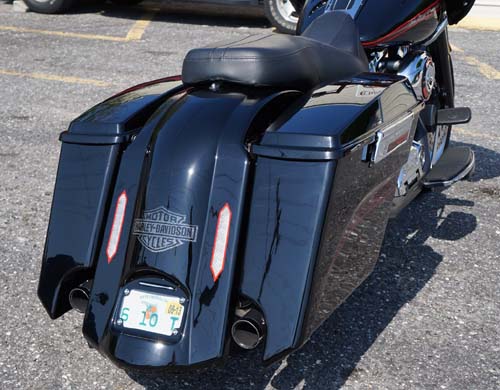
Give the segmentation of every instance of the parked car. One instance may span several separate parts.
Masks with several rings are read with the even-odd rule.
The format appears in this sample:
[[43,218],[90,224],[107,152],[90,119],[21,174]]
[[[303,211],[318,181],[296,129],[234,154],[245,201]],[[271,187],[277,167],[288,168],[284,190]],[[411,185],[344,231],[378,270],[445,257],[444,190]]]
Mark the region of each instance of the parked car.
[[[305,0],[187,0],[193,2],[199,2],[232,5],[238,5],[256,7],[263,7],[267,18],[279,31],[286,33],[294,33],[296,28],[297,23],[300,10]],[[80,0],[24,0],[28,7],[35,12],[51,14],[54,13],[62,13],[69,10],[73,6]],[[110,0],[114,3],[120,5],[133,5],[138,4],[143,0]]]

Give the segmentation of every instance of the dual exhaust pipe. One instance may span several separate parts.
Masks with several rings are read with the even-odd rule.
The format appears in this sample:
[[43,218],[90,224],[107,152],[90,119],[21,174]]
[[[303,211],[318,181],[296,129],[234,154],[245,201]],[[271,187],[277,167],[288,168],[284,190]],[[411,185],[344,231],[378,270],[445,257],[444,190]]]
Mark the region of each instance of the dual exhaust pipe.
[[[238,319],[232,324],[231,333],[233,339],[238,346],[246,350],[251,350],[256,348],[260,344],[264,337],[265,333],[265,320],[263,314],[258,310],[254,308],[248,309],[238,309],[236,312]],[[90,282],[86,282],[81,285],[71,290],[69,294],[69,302],[72,308],[81,313],[85,313],[90,299]]]

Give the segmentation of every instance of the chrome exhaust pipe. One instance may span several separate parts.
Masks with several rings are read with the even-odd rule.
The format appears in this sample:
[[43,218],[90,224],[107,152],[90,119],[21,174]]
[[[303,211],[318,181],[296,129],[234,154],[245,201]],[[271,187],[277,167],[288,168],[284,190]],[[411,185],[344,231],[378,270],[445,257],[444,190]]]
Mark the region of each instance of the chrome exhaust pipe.
[[231,331],[232,337],[236,344],[240,347],[247,350],[255,349],[260,343],[264,337],[265,331],[265,321],[261,312],[255,309],[250,309],[245,311],[243,316],[236,320],[232,326]]
[[90,292],[89,283],[85,283],[71,290],[69,294],[69,300],[71,307],[80,313],[85,313],[90,299]]

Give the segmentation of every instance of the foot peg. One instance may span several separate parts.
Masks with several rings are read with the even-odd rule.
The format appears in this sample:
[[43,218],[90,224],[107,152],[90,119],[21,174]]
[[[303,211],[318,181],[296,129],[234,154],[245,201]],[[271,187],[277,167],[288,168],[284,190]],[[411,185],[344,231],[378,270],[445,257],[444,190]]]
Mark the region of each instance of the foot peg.
[[437,111],[437,115],[436,124],[439,125],[452,125],[469,123],[471,119],[472,115],[470,108],[466,107],[459,107],[455,108],[441,109]]
[[424,178],[422,183],[425,188],[444,188],[449,187],[459,181],[465,179],[473,173],[475,166],[475,159],[473,151],[468,147],[448,147],[441,158],[428,174]]

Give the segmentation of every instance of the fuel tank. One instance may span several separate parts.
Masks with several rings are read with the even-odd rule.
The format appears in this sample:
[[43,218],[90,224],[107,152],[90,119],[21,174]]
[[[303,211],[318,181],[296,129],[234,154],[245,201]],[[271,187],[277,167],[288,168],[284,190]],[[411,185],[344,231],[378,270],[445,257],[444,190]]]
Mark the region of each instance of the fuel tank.
[[361,8],[356,18],[356,22],[360,29],[360,35],[364,46],[388,45],[395,42],[419,42],[424,40],[432,35],[438,26],[441,14],[443,10],[441,0],[413,0],[403,1],[383,0],[368,0]]
[[383,0],[324,1],[320,0],[311,0],[306,3],[301,14],[297,31],[299,35],[308,27],[313,20],[325,12],[336,11],[348,12],[356,21],[359,29],[362,43],[366,47],[384,46],[404,42],[422,42],[433,34],[446,11],[448,15],[450,24],[458,23],[468,13],[474,2],[431,0],[407,0],[403,1]]

